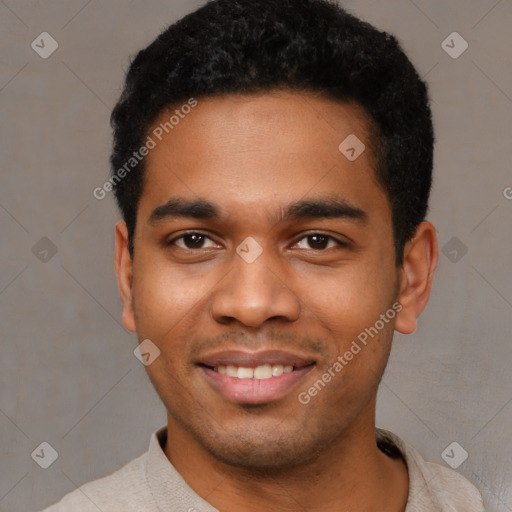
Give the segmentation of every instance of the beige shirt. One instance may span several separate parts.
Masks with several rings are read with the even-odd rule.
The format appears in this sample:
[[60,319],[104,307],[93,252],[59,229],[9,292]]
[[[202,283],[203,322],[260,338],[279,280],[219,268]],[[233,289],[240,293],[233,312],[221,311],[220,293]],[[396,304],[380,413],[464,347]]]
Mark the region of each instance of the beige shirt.
[[[44,510],[44,512],[219,512],[190,488],[167,458],[161,446],[166,442],[167,428],[163,427],[152,434],[148,451],[109,476],[87,483],[67,495],[58,503]],[[379,441],[389,442],[398,448],[407,464],[410,484],[406,512],[484,512],[481,495],[472,484],[456,472],[443,466],[425,461],[415,449],[390,432],[377,429],[376,434]]]

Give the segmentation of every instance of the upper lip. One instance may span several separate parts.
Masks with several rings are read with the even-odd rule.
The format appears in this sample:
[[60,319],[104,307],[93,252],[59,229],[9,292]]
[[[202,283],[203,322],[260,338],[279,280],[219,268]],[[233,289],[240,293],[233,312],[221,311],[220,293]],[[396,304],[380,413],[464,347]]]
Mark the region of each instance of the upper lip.
[[273,365],[293,366],[296,368],[301,368],[316,363],[313,358],[299,356],[295,354],[278,350],[269,350],[254,352],[235,350],[230,350],[215,353],[199,358],[196,364],[201,364],[209,367],[228,366],[232,366],[252,368],[266,364]]

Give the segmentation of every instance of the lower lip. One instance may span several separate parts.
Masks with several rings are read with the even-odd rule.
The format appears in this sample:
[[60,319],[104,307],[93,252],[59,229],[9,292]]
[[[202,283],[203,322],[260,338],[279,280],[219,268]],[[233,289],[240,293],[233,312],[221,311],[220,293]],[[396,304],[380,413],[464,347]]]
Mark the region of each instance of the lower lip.
[[204,366],[200,366],[200,368],[206,376],[210,384],[222,395],[230,401],[240,404],[262,404],[278,400],[286,396],[312,369],[315,365],[311,365],[293,371],[288,373],[284,373],[278,377],[272,377],[268,379],[240,379],[222,374]]

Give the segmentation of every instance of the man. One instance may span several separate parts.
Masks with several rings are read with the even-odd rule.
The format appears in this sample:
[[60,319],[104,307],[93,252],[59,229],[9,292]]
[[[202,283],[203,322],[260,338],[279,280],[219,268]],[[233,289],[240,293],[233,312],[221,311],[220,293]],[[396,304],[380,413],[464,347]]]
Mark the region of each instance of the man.
[[425,219],[432,175],[433,130],[426,87],[394,38],[347,14],[335,4],[320,0],[215,0],[171,26],[135,58],[127,74],[125,89],[113,113],[114,143],[111,180],[124,219],[116,225],[115,262],[126,328],[137,333],[148,374],[167,409],[167,425],[153,434],[149,451],[110,476],[84,485],[47,511],[309,511],[445,511],[478,512],[484,510],[478,491],[457,472],[425,461],[415,449],[390,433],[375,428],[376,395],[388,358],[394,331],[410,334],[427,303],[438,258],[435,228]]

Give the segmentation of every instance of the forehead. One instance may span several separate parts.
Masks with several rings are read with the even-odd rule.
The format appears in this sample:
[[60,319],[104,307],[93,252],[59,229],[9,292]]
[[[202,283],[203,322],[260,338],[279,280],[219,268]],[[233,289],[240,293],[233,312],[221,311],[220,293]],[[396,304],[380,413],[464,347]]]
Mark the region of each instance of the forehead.
[[[198,98],[195,108],[181,110],[179,104],[161,114],[148,132],[155,142],[155,146],[147,156],[145,185],[140,205],[141,209],[165,203],[170,196],[195,197],[208,198],[229,210],[255,209],[268,211],[282,206],[302,197],[322,196],[329,192],[348,198],[360,208],[365,203],[386,208],[388,200],[375,179],[370,125],[363,109],[357,105],[339,102],[309,94],[281,91],[271,93]],[[355,159],[347,158],[346,148],[354,147],[358,154],[364,144],[365,150]]]

